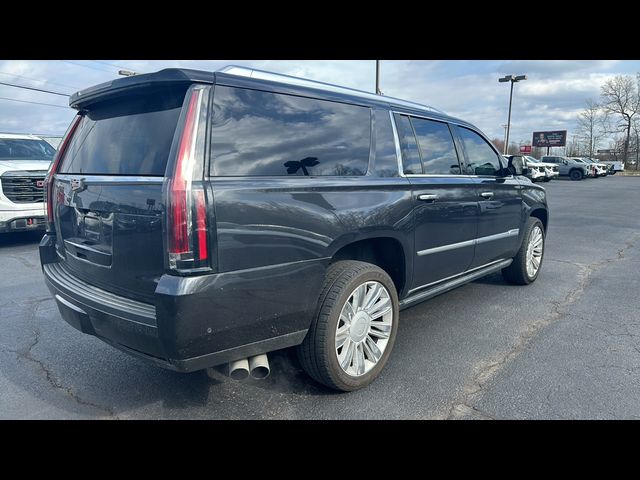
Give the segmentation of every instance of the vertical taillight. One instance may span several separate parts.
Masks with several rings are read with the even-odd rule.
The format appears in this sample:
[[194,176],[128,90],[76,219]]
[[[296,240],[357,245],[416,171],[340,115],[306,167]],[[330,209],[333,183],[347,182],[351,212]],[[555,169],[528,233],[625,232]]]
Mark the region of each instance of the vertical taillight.
[[52,232],[54,229],[53,198],[53,192],[54,176],[58,170],[67,148],[82,117],[79,113],[74,119],[67,130],[58,149],[45,179],[45,208],[47,215],[47,224],[46,228],[47,232]]
[[165,188],[167,211],[167,225],[168,267],[173,270],[185,271],[210,267],[208,241],[206,192],[204,186],[204,160],[206,128],[206,111],[208,99],[208,88],[201,86],[195,86],[190,89],[187,95],[186,107],[182,124],[182,132],[180,136],[172,169]]

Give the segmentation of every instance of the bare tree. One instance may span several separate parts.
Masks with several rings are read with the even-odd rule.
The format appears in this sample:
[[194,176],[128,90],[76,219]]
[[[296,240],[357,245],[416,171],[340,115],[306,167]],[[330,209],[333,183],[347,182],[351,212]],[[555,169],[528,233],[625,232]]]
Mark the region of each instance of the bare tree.
[[619,131],[625,133],[622,161],[626,164],[628,156],[632,125],[635,115],[640,112],[640,72],[636,77],[619,75],[607,81],[601,88],[602,106],[604,110],[619,117],[619,121],[617,125]]
[[493,138],[491,141],[491,142],[496,148],[499,152],[503,152],[504,150],[504,140],[502,140],[498,138]]
[[[602,108],[596,101],[590,99],[585,102],[587,107],[578,115],[577,130],[578,136],[584,141],[585,153],[590,158],[594,158],[598,146],[608,130],[608,115],[609,111]],[[583,150],[582,141],[578,149]]]
[[635,169],[638,170],[640,163],[640,120],[636,117],[633,122],[632,127],[633,132],[634,136],[633,141],[633,147],[631,150],[635,155]]

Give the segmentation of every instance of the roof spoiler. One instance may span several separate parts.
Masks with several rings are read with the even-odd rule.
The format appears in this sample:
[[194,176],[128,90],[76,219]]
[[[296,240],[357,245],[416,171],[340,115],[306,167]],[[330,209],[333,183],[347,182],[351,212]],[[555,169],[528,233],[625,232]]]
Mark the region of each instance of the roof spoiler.
[[138,89],[152,87],[165,86],[169,84],[177,85],[197,82],[204,83],[213,83],[215,74],[211,72],[183,69],[172,69],[164,69],[154,73],[135,75],[116,79],[81,90],[71,95],[69,102],[70,107],[78,110],[82,110],[91,104],[110,98],[116,98],[130,93]]

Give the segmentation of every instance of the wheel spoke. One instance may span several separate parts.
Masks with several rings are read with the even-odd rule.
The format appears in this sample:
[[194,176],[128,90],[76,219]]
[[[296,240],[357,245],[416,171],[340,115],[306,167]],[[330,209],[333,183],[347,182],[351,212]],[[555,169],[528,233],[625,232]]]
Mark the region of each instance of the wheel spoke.
[[374,320],[384,315],[390,311],[391,307],[390,302],[391,304],[390,298],[386,298],[381,300],[377,303],[367,312],[371,317]]
[[349,337],[349,329],[347,325],[345,325],[339,329],[338,330],[336,334],[336,349],[337,349],[343,346]]
[[354,367],[356,374],[360,375],[364,374],[365,370],[365,365],[364,356],[363,345],[364,344],[360,343],[356,345],[354,360]]
[[357,311],[362,305],[363,298],[365,294],[366,290],[366,284],[363,284],[358,287],[353,293],[352,298],[353,298],[352,303],[353,309]]
[[[347,301],[343,309],[343,312],[346,313],[347,320],[348,321],[344,323],[350,324],[352,318],[355,313],[352,305]],[[344,321],[344,315],[340,316],[342,317]]]
[[347,370],[351,365],[354,355],[355,348],[355,344],[349,339],[348,339],[343,348],[342,352],[339,356],[338,359],[343,370],[347,371]]
[[367,311],[378,301],[382,294],[383,289],[380,284],[376,283],[375,286],[370,289],[363,303],[363,310]]
[[365,341],[363,345],[366,353],[369,360],[376,364],[383,354],[377,346],[374,340],[369,336],[367,336]]

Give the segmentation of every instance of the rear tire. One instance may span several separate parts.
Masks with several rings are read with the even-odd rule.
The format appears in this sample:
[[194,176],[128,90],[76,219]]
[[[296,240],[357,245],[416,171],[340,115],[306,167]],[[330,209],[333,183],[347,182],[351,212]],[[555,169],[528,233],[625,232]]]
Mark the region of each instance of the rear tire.
[[393,347],[398,326],[399,304],[396,290],[393,282],[386,272],[373,264],[357,261],[339,261],[329,266],[318,302],[315,316],[303,343],[297,347],[298,357],[303,368],[312,378],[328,387],[341,391],[352,391],[365,387],[376,378],[386,363]]
[[[508,282],[519,285],[528,285],[536,280],[541,268],[544,254],[545,238],[544,227],[540,219],[533,217],[529,217],[525,227],[525,234],[520,248],[510,265],[502,270],[503,276]],[[536,265],[537,261],[537,265],[534,272],[532,267]],[[537,260],[531,260],[534,256]]]
[[574,181],[578,181],[583,179],[583,175],[581,171],[577,169],[573,170],[571,170],[569,174],[571,180]]

